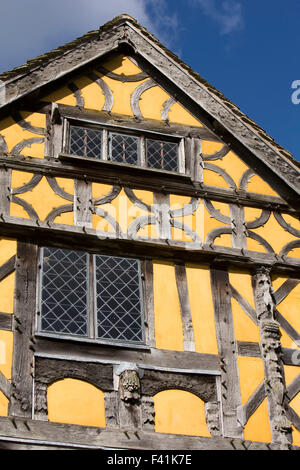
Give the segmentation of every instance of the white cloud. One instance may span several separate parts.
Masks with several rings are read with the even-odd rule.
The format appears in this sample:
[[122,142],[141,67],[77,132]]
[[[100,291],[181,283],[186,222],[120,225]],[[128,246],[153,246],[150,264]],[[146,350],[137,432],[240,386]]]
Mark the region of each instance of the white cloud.
[[219,25],[221,35],[226,35],[238,30],[242,29],[244,25],[243,12],[241,3],[235,0],[223,0],[222,2],[214,0],[191,0],[192,4],[200,6],[203,13],[210,18]]
[[102,24],[123,13],[127,13],[135,18],[152,33],[159,36],[162,31],[162,39],[164,35],[162,27],[164,17],[164,25],[167,21],[167,28],[171,30],[176,22],[175,15],[168,16],[164,0],[117,0],[11,0],[1,3],[0,34],[1,51],[0,56],[0,71],[8,70],[24,63],[28,59],[49,51],[86,33],[91,30],[98,29]]

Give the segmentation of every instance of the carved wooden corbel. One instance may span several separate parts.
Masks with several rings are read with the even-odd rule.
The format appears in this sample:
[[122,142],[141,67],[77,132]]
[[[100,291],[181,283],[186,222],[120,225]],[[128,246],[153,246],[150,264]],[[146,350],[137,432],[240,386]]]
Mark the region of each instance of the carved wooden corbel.
[[120,375],[120,380],[119,384],[120,396],[121,400],[126,403],[135,404],[139,403],[141,390],[140,384],[140,380],[137,371],[133,370],[124,370]]

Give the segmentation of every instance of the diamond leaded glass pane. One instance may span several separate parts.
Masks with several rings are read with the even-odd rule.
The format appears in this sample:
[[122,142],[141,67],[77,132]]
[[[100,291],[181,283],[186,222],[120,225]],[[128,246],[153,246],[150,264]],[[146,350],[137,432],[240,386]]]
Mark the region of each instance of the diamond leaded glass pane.
[[88,314],[87,309],[88,304],[87,271],[87,253],[63,249],[43,248],[42,272],[41,313],[41,330],[45,332],[51,332],[83,336],[87,335]]
[[142,314],[140,278],[140,268],[138,260],[118,257],[95,255],[96,287],[97,323],[97,338],[121,341],[143,342]]
[[102,146],[102,131],[89,128],[82,127],[76,126],[70,126],[70,139],[69,150],[71,154],[94,158],[101,158]]
[[131,164],[136,165],[139,163],[138,152],[138,148],[139,138],[135,136],[119,134],[120,133],[110,133],[109,137],[110,139],[110,160],[117,162]]
[[178,171],[178,144],[173,142],[162,141],[151,139],[146,139],[146,152],[147,166],[151,168],[161,169],[171,171]]

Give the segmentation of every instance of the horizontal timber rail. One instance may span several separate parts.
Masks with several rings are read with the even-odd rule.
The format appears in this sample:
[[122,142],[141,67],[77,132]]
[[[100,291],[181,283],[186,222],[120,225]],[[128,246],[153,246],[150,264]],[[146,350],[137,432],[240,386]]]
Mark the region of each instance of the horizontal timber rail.
[[96,234],[96,230],[85,227],[63,225],[40,221],[35,222],[31,220],[18,218],[1,214],[0,221],[0,233],[2,237],[15,238],[27,242],[50,246],[67,247],[72,243],[73,249],[81,249],[122,256],[136,256],[147,259],[155,258],[178,262],[208,263],[215,266],[234,266],[252,270],[258,265],[269,266],[274,272],[291,273],[295,277],[300,276],[300,259],[268,253],[263,253],[226,247],[214,246],[207,244],[201,245],[196,242],[183,242],[160,239],[134,239],[127,237],[117,238],[113,236],[100,236]]
[[201,198],[205,198],[220,202],[240,204],[244,206],[254,207],[291,213],[300,212],[299,202],[292,208],[289,204],[279,197],[228,189],[205,185],[194,181],[186,175],[126,165],[122,165],[112,162],[88,159],[88,165],[86,158],[63,154],[57,159],[44,159],[14,155],[0,154],[0,168],[29,172],[47,176],[83,180],[98,183],[102,183],[152,191]]
[[[38,444],[51,446],[66,447],[66,446],[82,448],[84,446],[88,447],[92,444],[94,448],[111,450],[113,442],[113,449],[156,450],[252,450],[279,450],[278,446],[274,444],[219,437],[203,437],[167,434],[163,434],[152,432],[147,432],[139,430],[134,432],[110,428],[103,428],[82,426],[48,422],[28,419],[6,418],[0,417],[0,441],[3,439],[12,443],[17,442]],[[299,447],[291,446],[291,450],[299,450]]]

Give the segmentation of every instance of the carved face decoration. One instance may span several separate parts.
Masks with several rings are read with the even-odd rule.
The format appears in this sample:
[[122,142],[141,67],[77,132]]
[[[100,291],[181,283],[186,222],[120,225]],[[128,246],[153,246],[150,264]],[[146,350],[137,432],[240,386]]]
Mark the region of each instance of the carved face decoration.
[[140,380],[138,375],[136,371],[132,370],[125,370],[120,376],[120,388],[121,398],[124,402],[129,403],[134,403],[140,400]]

